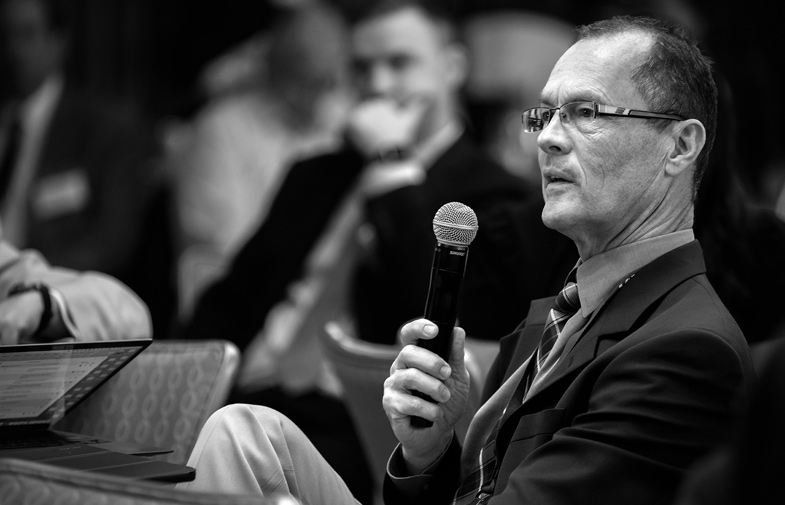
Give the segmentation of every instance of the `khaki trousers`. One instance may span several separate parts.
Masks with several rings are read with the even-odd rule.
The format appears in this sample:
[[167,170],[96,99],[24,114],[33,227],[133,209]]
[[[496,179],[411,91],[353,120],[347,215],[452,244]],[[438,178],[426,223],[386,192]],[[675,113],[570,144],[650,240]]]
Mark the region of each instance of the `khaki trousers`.
[[325,460],[296,425],[283,415],[269,408],[255,405],[234,404],[222,408],[213,414],[204,425],[187,464],[196,469],[196,479],[191,482],[178,484],[178,488],[200,491],[232,494],[259,495],[276,498],[291,497],[303,505],[339,504],[343,505],[358,504],[342,479]]

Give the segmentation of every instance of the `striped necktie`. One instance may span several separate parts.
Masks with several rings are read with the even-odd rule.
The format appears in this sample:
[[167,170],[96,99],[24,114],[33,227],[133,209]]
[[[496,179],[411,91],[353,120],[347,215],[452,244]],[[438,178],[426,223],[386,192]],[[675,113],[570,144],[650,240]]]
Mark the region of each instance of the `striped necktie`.
[[[542,368],[552,349],[567,321],[577,312],[580,307],[580,300],[578,294],[578,285],[572,280],[568,280],[564,287],[557,296],[553,307],[549,312],[541,340],[537,350],[536,363],[538,373]],[[574,273],[571,273],[569,279],[574,277]]]
[[[466,478],[462,481],[452,505],[481,505],[485,503],[492,497],[495,486],[497,465],[496,456],[496,440],[500,428],[509,415],[522,403],[529,384],[529,378],[527,373],[520,382],[507,406],[488,437],[484,446],[480,453],[478,466],[470,472]],[[553,307],[549,312],[541,340],[537,351],[535,364],[536,370],[531,370],[532,375],[538,372],[547,358],[567,320],[576,313],[580,306],[575,275],[575,269],[570,274],[564,288],[557,296]]]
[[479,455],[478,466],[472,470],[462,482],[451,505],[481,505],[487,502],[494,493],[497,466],[496,461],[496,441],[499,430],[509,416],[515,411],[515,407],[522,403],[528,384],[525,375],[518,385],[502,414],[487,439],[485,445],[481,450]]

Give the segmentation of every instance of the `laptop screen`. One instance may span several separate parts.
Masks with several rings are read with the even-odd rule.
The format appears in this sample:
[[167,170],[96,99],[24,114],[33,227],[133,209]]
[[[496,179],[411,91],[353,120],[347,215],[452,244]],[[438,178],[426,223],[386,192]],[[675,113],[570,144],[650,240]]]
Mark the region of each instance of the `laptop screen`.
[[96,389],[150,344],[152,340],[120,340],[122,341],[78,342],[0,346],[0,428],[19,426],[48,426],[61,418],[72,408]]

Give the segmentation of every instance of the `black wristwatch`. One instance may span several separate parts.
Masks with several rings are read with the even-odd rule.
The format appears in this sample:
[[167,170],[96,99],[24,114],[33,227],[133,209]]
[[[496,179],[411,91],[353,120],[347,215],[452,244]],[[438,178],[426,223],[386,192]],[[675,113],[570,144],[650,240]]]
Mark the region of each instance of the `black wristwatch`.
[[375,161],[384,163],[397,162],[409,159],[411,156],[411,150],[404,147],[395,146],[395,147],[388,148],[377,152],[371,161]]
[[36,329],[31,336],[31,340],[37,338],[48,326],[53,316],[52,303],[52,298],[48,286],[39,282],[34,283],[22,283],[12,286],[8,293],[8,297],[31,291],[38,291],[41,296],[43,304],[43,310],[40,317],[38,325]]

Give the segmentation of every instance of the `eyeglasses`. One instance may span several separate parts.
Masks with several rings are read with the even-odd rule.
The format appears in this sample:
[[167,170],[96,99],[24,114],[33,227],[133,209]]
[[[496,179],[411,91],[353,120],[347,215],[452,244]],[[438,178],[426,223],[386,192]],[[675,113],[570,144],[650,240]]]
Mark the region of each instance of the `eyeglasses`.
[[613,106],[598,104],[592,101],[583,101],[579,102],[570,102],[554,108],[544,107],[536,107],[525,110],[522,115],[523,132],[539,132],[549,123],[555,112],[559,111],[559,117],[563,125],[572,124],[581,129],[592,123],[597,116],[616,116],[632,118],[653,119],[663,119],[681,121],[687,119],[679,115],[658,113],[646,111],[636,110]]

